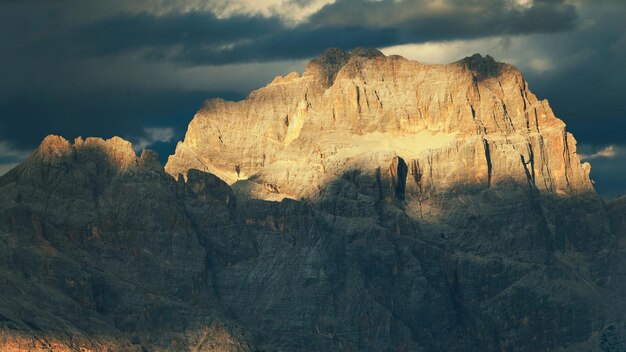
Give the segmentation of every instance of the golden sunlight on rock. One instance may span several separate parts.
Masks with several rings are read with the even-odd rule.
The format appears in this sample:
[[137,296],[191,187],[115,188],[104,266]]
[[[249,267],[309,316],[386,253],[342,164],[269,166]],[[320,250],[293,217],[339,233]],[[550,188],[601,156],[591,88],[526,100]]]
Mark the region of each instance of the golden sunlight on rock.
[[[302,77],[293,72],[250,94],[248,98],[240,102],[210,101],[198,113],[190,124],[184,141],[177,146],[176,153],[168,159],[166,170],[174,176],[193,168],[212,172],[231,184],[248,178],[247,185],[239,191],[257,189],[248,183],[271,184],[277,191],[266,194],[274,200],[276,192],[294,198],[312,198],[323,187],[324,179],[342,174],[351,168],[374,170],[396,154],[409,163],[417,164],[429,171],[422,181],[441,191],[462,184],[494,184],[511,181],[523,183],[529,182],[543,192],[566,194],[592,190],[588,169],[582,166],[576,153],[575,140],[566,132],[564,123],[555,117],[546,100],[539,100],[530,91],[519,70],[510,65],[496,62],[489,56],[474,55],[449,65],[427,65],[395,56],[386,57],[378,51],[357,49],[350,53],[332,48],[309,64]],[[407,189],[416,189],[417,185],[409,179]]]

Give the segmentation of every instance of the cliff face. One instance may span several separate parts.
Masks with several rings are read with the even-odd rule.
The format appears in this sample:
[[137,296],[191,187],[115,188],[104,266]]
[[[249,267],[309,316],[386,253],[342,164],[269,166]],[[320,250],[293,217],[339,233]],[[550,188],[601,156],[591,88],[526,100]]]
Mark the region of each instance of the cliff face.
[[191,168],[212,172],[229,183],[248,189],[260,188],[246,183],[252,182],[294,199],[312,199],[331,180],[353,168],[371,172],[397,156],[409,166],[405,192],[411,201],[418,192],[423,198],[460,186],[491,186],[513,182],[530,185],[538,190],[559,196],[592,191],[588,164],[580,165],[573,136],[566,132],[564,123],[555,117],[546,100],[538,100],[530,91],[520,72],[510,65],[495,62],[492,57],[476,55],[448,65],[426,65],[395,56],[386,57],[376,50],[356,50],[349,54],[332,48],[309,64],[301,77],[296,73],[277,78],[267,86],[251,93],[248,98],[240,102],[208,101],[190,123],[187,134],[167,163],[166,171],[175,176]]
[[626,345],[624,246],[624,200],[605,203],[593,192],[588,165],[579,163],[574,140],[546,102],[534,97],[516,68],[476,55],[449,65],[426,65],[371,50],[341,51],[333,48],[311,62],[303,73],[279,77],[241,102],[208,101],[191,122],[188,132],[163,170],[155,153],[146,150],[138,158],[127,141],[90,138],[73,142],[49,135],[25,162],[0,179],[0,349],[10,351],[46,350],[143,351],[193,350],[198,351],[437,351],[512,350],[623,351]]

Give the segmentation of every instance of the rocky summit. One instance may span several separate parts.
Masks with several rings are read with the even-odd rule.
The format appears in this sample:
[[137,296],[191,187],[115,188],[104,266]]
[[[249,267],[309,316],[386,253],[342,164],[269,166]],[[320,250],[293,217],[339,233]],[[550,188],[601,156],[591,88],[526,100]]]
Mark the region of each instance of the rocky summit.
[[130,143],[121,139],[79,138],[72,143],[59,136],[48,136],[26,161],[0,178],[0,351],[626,351],[626,198],[605,202],[594,191],[589,164],[580,162],[575,140],[545,101],[534,96],[518,68],[477,54],[447,65],[428,65],[368,49],[330,49],[309,63],[302,74],[291,72],[237,102],[206,100],[164,167],[155,152],[144,150],[138,158]]

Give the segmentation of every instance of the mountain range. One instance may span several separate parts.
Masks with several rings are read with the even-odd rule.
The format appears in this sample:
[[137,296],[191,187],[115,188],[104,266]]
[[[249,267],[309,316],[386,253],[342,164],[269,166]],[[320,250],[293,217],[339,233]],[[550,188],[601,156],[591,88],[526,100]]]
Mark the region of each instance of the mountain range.
[[6,351],[625,351],[626,344],[626,196],[607,202],[595,194],[589,163],[581,163],[574,138],[546,101],[535,97],[518,68],[477,54],[447,65],[428,65],[368,49],[329,49],[309,63],[302,74],[294,72],[276,78],[241,101],[207,100],[191,121],[185,136],[164,166],[156,153],[146,149],[138,157],[129,142],[119,139],[46,137],[28,159],[0,178],[0,349]]

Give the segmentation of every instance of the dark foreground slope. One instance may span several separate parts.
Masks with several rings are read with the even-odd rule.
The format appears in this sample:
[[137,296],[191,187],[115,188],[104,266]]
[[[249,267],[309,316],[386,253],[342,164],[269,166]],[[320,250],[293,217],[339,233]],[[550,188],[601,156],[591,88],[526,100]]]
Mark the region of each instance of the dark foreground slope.
[[[457,230],[435,234],[409,219],[401,209],[388,201],[359,192],[359,185],[369,181],[348,174],[329,187],[335,200],[332,204],[310,204],[287,199],[281,202],[236,199],[228,186],[210,174],[191,170],[187,181],[170,178],[148,151],[136,159],[129,144],[119,140],[90,139],[71,145],[59,137],[48,137],[26,162],[0,179],[0,250],[1,260],[0,312],[3,350],[74,350],[79,347],[98,351],[157,350],[245,351],[250,350],[340,350],[355,351],[508,350],[531,351],[551,349],[623,351],[625,270],[623,200],[605,206],[590,199],[543,199],[530,202],[497,200],[495,190],[472,190],[470,195],[498,203],[479,216],[454,219]],[[509,244],[511,236],[520,236],[519,244]],[[585,240],[584,233],[594,233],[596,237]],[[574,210],[580,215],[569,218]]]
[[196,344],[232,346],[245,350],[247,343],[220,313],[220,307],[212,286],[211,262],[233,260],[218,256],[219,247],[207,247],[219,233],[219,246],[229,247],[228,236],[240,243],[227,255],[245,257],[255,254],[254,238],[243,231],[235,215],[234,201],[230,188],[211,174],[191,173],[188,182],[177,182],[164,173],[157,157],[147,151],[137,159],[129,143],[119,139],[78,141],[73,145],[58,137],[49,136],[27,161],[1,178],[2,286],[0,310],[5,341],[12,346],[36,350],[52,345],[54,350],[73,350],[79,346],[95,350],[141,350],[141,346],[169,346],[177,351]]

